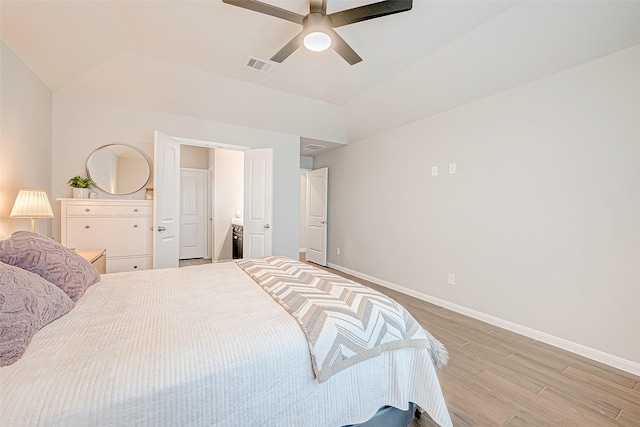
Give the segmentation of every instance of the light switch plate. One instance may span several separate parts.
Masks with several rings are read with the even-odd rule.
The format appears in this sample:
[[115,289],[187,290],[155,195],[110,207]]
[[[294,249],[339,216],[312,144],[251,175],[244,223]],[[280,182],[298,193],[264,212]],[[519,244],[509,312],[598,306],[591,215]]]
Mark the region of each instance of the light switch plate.
[[437,166],[432,166],[431,171],[431,175],[433,176],[437,176],[438,172],[438,170]]
[[456,163],[449,163],[449,174],[455,174],[456,172]]

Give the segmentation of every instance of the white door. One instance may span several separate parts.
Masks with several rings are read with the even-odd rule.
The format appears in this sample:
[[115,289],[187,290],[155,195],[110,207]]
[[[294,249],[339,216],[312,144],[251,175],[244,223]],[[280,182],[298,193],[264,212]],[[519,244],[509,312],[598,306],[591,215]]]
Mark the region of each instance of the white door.
[[306,260],[325,266],[327,265],[327,199],[328,177],[328,168],[322,168],[308,173],[308,195],[307,218],[307,243]]
[[179,199],[180,167],[180,143],[172,138],[160,132],[154,131],[154,189],[153,212],[154,227],[153,242],[153,269],[178,267],[179,247]]
[[207,203],[206,184],[207,170],[199,169],[189,169],[183,168],[180,172],[180,230],[179,234],[180,238],[179,258],[183,259],[204,258],[206,254],[206,238],[207,232],[206,209]]
[[243,258],[260,258],[272,255],[272,236],[273,230],[272,226],[273,184],[273,149],[267,149],[245,150],[244,163],[245,184],[244,199],[244,210],[245,214],[243,232]]
[[213,213],[214,215],[213,208],[214,195],[213,190],[213,169],[210,167],[207,171],[207,230],[206,259],[212,259],[213,247],[214,230]]

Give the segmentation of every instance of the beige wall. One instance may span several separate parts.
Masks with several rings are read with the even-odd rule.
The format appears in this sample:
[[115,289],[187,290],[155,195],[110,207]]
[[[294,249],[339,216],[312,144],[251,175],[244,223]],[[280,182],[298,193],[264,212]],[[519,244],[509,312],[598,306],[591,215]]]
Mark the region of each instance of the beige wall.
[[213,195],[214,225],[213,248],[213,261],[230,260],[232,257],[232,240],[231,219],[236,217],[236,211],[240,210],[240,219],[244,214],[244,152],[222,149],[214,149],[213,184],[214,184]]
[[209,169],[209,148],[203,147],[194,146],[186,145],[181,145],[180,150],[180,164],[181,168],[204,169]]
[[307,203],[308,181],[308,170],[300,170],[300,197],[299,220],[300,227],[299,236],[299,247],[301,251],[305,250],[306,252],[308,239],[307,238]]
[[[147,158],[153,161],[153,131],[157,130],[168,135],[198,140],[256,148],[274,148],[274,193],[273,254],[296,257],[298,253],[299,160],[299,137],[292,135],[154,111],[133,109],[116,105],[101,103],[55,93],[53,97],[53,146],[52,189],[53,197],[68,197],[67,179],[77,174],[83,174],[87,156],[95,149],[103,145],[116,142],[132,146],[144,153]],[[127,199],[144,199],[143,189],[133,194],[119,197]],[[59,236],[59,220],[54,223],[54,235]],[[55,215],[59,217],[60,206],[58,202],[53,206]],[[108,198],[115,197],[102,193],[99,197]]]
[[136,188],[133,184],[141,185],[144,190],[150,182],[149,180],[151,173],[149,164],[147,159],[138,156],[126,157],[118,157],[118,188],[119,192],[124,193]]
[[137,110],[156,111],[178,114],[188,112],[190,116],[242,126],[255,128],[341,143],[346,141],[346,134],[343,111],[341,106],[278,90],[273,88],[211,73],[197,68],[182,65],[127,51],[120,51],[85,73],[57,90],[56,94],[93,100],[107,104],[113,104]]
[[[450,303],[514,323],[604,353],[621,366],[638,370],[640,359],[640,161],[640,50],[638,46],[453,110],[315,157],[315,167],[329,166],[329,262]],[[457,163],[457,173],[451,176],[446,171],[450,162]],[[456,286],[447,285],[448,272],[456,274]],[[439,166],[439,176],[431,177],[431,166]],[[336,247],[341,247],[342,255],[336,256]]]
[[[0,181],[0,239],[8,237],[15,230],[30,230],[30,219],[10,219],[9,215],[19,189],[39,189],[46,190],[51,202],[51,140],[52,126],[51,93],[45,86],[4,44],[0,44]],[[52,236],[52,222],[58,219],[36,219],[36,232]]]

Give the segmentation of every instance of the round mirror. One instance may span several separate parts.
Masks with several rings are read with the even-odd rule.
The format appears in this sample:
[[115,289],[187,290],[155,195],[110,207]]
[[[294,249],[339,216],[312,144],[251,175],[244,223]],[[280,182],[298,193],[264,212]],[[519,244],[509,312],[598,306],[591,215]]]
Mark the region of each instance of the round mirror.
[[124,195],[133,193],[145,187],[150,177],[150,167],[148,161],[142,153],[134,148],[125,145],[117,144],[111,144],[99,148],[93,151],[87,160],[86,168],[88,176],[95,183],[95,187],[107,193],[117,195]]

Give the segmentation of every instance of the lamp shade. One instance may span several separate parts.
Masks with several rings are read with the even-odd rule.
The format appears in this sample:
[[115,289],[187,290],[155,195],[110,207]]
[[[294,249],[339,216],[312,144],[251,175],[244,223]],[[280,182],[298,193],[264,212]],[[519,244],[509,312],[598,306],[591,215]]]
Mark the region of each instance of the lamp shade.
[[27,190],[21,189],[19,192],[10,215],[11,218],[50,218],[54,216],[46,193],[44,190]]

